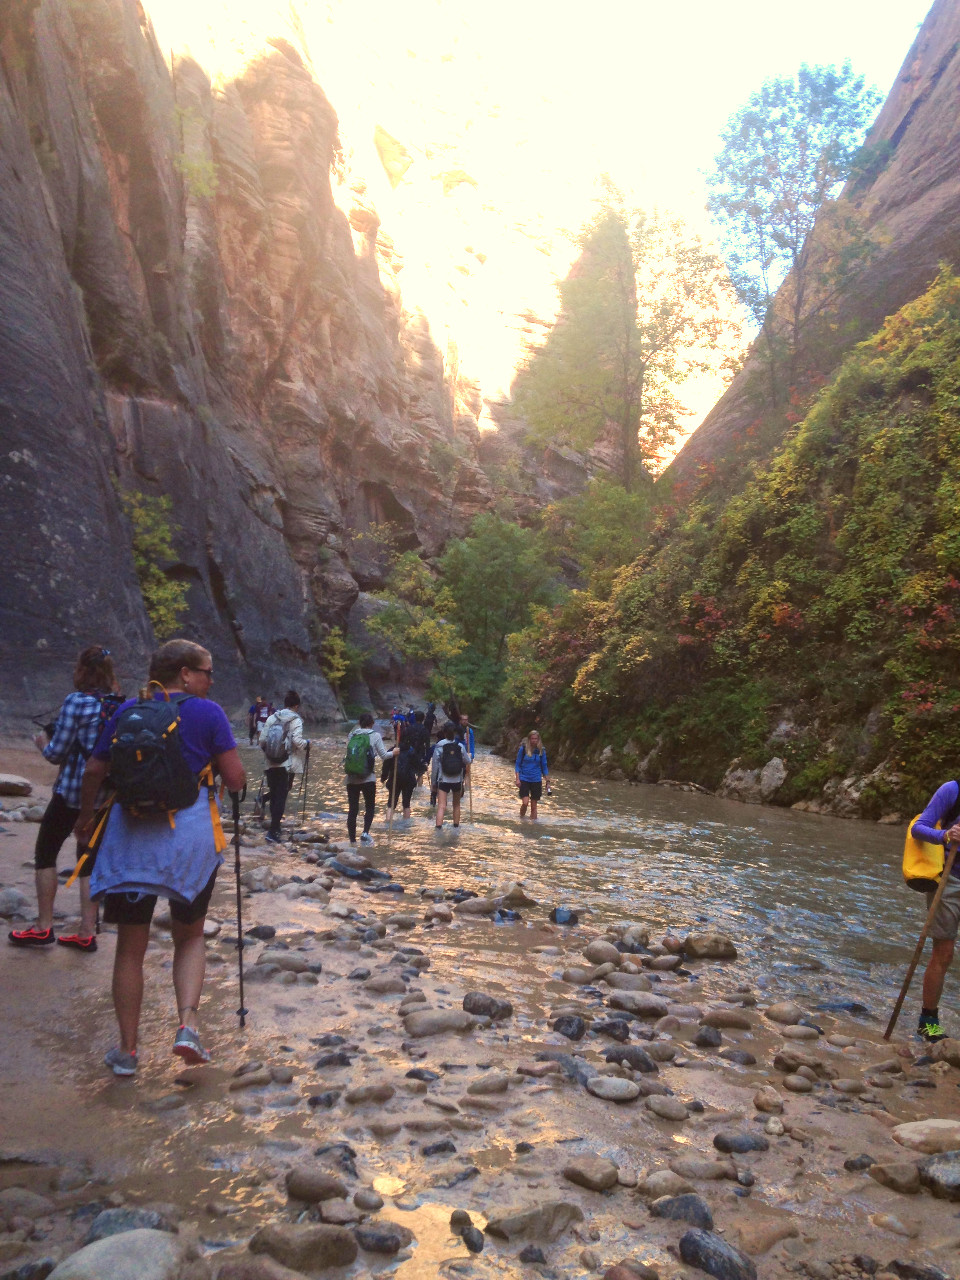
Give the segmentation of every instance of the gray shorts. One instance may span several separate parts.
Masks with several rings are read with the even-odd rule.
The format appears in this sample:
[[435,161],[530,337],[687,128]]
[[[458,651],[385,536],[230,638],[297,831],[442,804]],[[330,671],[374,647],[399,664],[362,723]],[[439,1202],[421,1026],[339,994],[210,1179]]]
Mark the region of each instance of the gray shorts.
[[[950,874],[929,934],[933,940],[956,940],[960,926],[960,878]],[[926,896],[928,912],[933,901],[934,892],[930,891]]]

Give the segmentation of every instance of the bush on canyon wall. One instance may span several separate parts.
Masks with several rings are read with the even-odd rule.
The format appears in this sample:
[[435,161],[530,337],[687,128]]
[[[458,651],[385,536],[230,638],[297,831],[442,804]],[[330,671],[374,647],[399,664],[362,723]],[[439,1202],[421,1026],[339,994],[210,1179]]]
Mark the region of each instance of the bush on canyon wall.
[[867,811],[914,810],[935,784],[954,774],[960,750],[960,693],[956,681],[960,595],[960,280],[945,270],[927,293],[888,319],[880,331],[851,354],[770,462],[724,505],[707,495],[657,513],[645,549],[616,579],[608,602],[579,592],[511,639],[507,681],[515,709],[542,716],[554,737],[579,745],[625,744],[641,755],[657,745],[660,772],[716,786],[732,756],[754,767],[775,753],[787,761],[788,779],[777,799],[788,801],[818,795],[828,778],[872,774],[864,800]]
[[138,491],[121,493],[121,506],[130,523],[134,564],[144,604],[157,641],[161,642],[175,635],[187,606],[187,584],[170,573],[177,559],[173,541],[174,527],[171,521],[172,501],[168,496],[151,496]]

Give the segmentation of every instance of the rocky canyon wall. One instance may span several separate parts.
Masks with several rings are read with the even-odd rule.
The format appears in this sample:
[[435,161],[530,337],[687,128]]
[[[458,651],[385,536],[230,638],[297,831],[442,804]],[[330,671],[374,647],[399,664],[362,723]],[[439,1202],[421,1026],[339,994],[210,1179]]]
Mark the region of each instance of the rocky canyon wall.
[[377,584],[382,568],[360,533],[388,521],[405,545],[433,554],[491,500],[490,484],[477,462],[480,390],[463,374],[455,344],[435,339],[427,315],[404,305],[400,287],[403,260],[342,150],[336,114],[295,41],[278,36],[251,50],[234,76],[214,78],[190,55],[163,56],[148,13],[137,0],[13,0],[0,9],[0,513],[5,562],[0,573],[0,711],[9,725],[58,702],[72,656],[81,644],[97,639],[115,650],[128,688],[139,678],[153,637],[140,599],[118,488],[171,497],[176,557],[164,570],[189,588],[188,634],[210,645],[217,661],[217,695],[233,708],[257,687],[272,694],[295,682],[315,715],[333,713],[335,700],[317,668],[318,647],[329,624],[346,624],[361,592]]

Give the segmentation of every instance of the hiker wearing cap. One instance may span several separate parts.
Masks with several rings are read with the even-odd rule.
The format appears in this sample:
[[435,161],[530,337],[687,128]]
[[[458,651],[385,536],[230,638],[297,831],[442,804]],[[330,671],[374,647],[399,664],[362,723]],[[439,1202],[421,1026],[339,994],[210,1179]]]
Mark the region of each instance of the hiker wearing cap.
[[520,744],[515,763],[515,777],[521,801],[520,819],[525,818],[529,802],[531,820],[537,820],[537,805],[542,796],[544,782],[549,790],[547,755],[537,730],[532,730]]
[[459,828],[461,800],[465,778],[470,769],[470,758],[466,745],[456,737],[456,725],[450,720],[443,725],[441,737],[433,751],[431,774],[431,793],[437,795],[436,829],[442,829],[448,796],[452,797],[452,810],[453,828]]
[[[83,780],[77,838],[98,842],[90,886],[92,897],[103,896],[105,921],[118,926],[112,991],[121,1042],[104,1057],[116,1076],[134,1075],[138,1061],[138,1032],[143,990],[143,962],[158,896],[169,898],[174,950],[172,972],[179,1022],[171,1052],[189,1064],[205,1063],[211,1059],[199,1038],[198,1012],[205,971],[204,922],[226,843],[216,807],[214,775],[219,774],[227,788],[239,793],[247,779],[226,714],[209,696],[213,680],[211,653],[197,644],[183,639],[166,642],[151,657],[148,687],[141,698],[126,701],[108,722],[95,746]],[[108,772],[117,798],[94,832],[94,803]],[[148,737],[143,726],[166,725],[165,735]],[[168,798],[172,778],[182,801]]]
[[294,690],[287,690],[284,701],[284,708],[274,713],[265,721],[260,736],[260,746],[266,761],[265,775],[270,812],[270,826],[265,838],[272,843],[281,843],[281,825],[288,796],[294,779],[302,776],[309,740],[303,737],[303,723],[300,713],[300,695]]
[[46,733],[37,734],[34,741],[46,759],[60,768],[49,803],[40,822],[34,855],[35,878],[38,907],[36,923],[25,929],[9,931],[9,943],[21,947],[41,947],[55,943],[86,952],[96,952],[96,907],[89,898],[89,872],[79,875],[81,916],[78,931],[53,935],[53,909],[58,885],[57,858],[64,844],[72,834],[80,809],[81,786],[87,761],[106,722],[120,703],[110,650],[93,644],[79,653],[73,674],[74,692],[65,699],[49,738]]
[[350,844],[356,844],[356,831],[360,800],[364,801],[363,831],[360,840],[362,845],[373,845],[374,841],[370,831],[375,811],[376,783],[375,763],[377,758],[384,760],[398,756],[400,749],[397,745],[391,752],[387,750],[379,733],[374,728],[373,713],[365,712],[359,716],[358,723],[349,736],[344,761],[345,781],[348,799],[347,827]]
[[[960,861],[955,861],[931,925],[932,951],[923,977],[922,1004],[916,1033],[927,1043],[936,1043],[946,1038],[939,1019],[939,1003],[948,970],[953,958],[960,920]],[[960,784],[956,781],[949,781],[939,787],[910,829],[910,835],[916,840],[945,847],[960,842]],[[932,906],[936,886],[935,882],[926,891],[928,909]]]

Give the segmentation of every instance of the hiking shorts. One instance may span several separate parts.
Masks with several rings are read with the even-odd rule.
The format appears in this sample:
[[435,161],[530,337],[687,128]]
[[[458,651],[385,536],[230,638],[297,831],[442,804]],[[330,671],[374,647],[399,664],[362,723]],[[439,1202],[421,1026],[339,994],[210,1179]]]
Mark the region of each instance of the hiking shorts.
[[528,797],[538,803],[542,797],[543,785],[542,781],[533,782],[527,781],[521,781],[519,785],[519,795],[521,799]]
[[[950,874],[931,928],[930,937],[936,941],[957,939],[960,926],[960,878]],[[928,912],[933,901],[934,890],[926,894]]]
[[459,798],[463,792],[463,780],[457,782],[448,782],[440,781],[438,784],[438,789]]
[[[104,923],[120,925],[149,925],[158,899],[158,895],[145,895],[134,900],[127,893],[107,893],[104,897]],[[181,924],[190,925],[195,923],[206,915],[212,895],[217,875],[215,870],[206,885],[190,904],[175,900],[169,901],[171,918]]]

